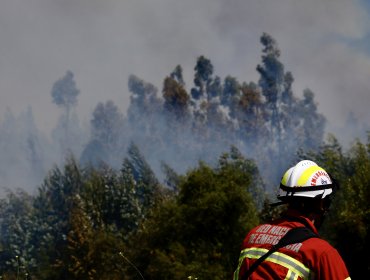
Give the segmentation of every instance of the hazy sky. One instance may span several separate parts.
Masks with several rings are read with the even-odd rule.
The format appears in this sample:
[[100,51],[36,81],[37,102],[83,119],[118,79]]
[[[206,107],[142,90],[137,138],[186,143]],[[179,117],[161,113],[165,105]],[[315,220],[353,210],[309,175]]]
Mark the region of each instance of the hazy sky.
[[128,75],[134,74],[161,89],[163,80],[179,63],[183,68],[189,90],[197,57],[204,55],[212,61],[215,74],[223,78],[227,75],[237,77],[240,82],[259,81],[255,68],[260,61],[262,47],[259,41],[263,32],[267,32],[276,39],[281,50],[281,59],[287,70],[291,71],[295,79],[294,92],[301,97],[303,89],[309,88],[315,93],[319,108],[333,125],[338,126],[344,122],[349,112],[353,111],[360,121],[369,124],[370,120],[370,11],[367,1],[329,0],[298,1],[294,0],[83,0],[0,0],[0,121],[7,106],[16,114],[26,110],[28,106],[32,107],[37,126],[47,132],[54,126],[60,112],[52,101],[50,92],[55,81],[64,76],[67,70],[71,70],[75,75],[77,86],[80,90],[78,113],[81,121],[89,121],[93,110],[98,103],[113,100],[125,113],[129,100],[127,85]]

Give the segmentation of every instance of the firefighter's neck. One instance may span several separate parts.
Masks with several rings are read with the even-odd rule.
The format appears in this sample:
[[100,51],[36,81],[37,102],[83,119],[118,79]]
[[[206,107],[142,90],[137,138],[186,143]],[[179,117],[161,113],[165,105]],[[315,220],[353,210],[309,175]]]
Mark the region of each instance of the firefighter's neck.
[[317,205],[317,206],[313,212],[309,214],[307,218],[311,220],[311,221],[315,226],[316,228],[320,228],[324,220],[326,212],[326,210],[324,207],[322,201],[321,203]]

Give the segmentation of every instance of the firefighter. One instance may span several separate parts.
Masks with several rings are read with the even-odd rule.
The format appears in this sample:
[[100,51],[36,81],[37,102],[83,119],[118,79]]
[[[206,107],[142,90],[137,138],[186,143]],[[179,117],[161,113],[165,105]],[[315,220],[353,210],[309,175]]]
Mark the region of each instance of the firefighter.
[[[312,279],[349,280],[350,277],[344,262],[336,249],[318,236],[318,230],[329,207],[331,198],[338,185],[334,179],[322,168],[312,161],[308,160],[303,160],[286,171],[281,180],[278,197],[279,202],[274,205],[286,204],[287,206],[279,218],[269,223],[259,225],[251,230],[244,239],[238,265],[234,273],[234,280],[249,279]],[[287,245],[271,253],[270,249],[290,230],[297,227],[303,227],[313,234],[309,237],[304,237],[303,241]],[[266,254],[265,259],[258,261],[259,265],[251,267],[259,258]]]

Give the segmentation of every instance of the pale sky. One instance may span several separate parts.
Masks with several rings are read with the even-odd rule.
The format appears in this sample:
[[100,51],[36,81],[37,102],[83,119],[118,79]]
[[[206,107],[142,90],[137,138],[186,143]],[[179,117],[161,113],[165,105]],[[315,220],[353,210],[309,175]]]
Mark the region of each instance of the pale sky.
[[214,66],[214,74],[224,78],[228,75],[234,76],[241,82],[259,81],[255,66],[260,63],[262,46],[259,41],[263,31],[275,38],[281,51],[281,59],[286,71],[291,71],[295,79],[293,92],[300,97],[304,89],[309,88],[315,93],[320,111],[327,117],[330,127],[339,127],[344,124],[348,114],[352,111],[362,124],[370,124],[370,9],[365,0],[313,0],[307,1],[285,0],[86,0],[0,0],[0,122],[7,107],[16,115],[31,105],[38,128],[48,133],[55,124],[60,112],[52,100],[50,92],[54,82],[64,76],[67,70],[74,72],[77,85],[81,92],[77,112],[81,121],[89,121],[93,110],[98,103],[113,100],[124,113],[129,103],[127,80],[131,73],[160,88],[164,79],[179,63],[183,68],[188,91],[192,86],[193,70],[197,57],[203,55],[210,59]]

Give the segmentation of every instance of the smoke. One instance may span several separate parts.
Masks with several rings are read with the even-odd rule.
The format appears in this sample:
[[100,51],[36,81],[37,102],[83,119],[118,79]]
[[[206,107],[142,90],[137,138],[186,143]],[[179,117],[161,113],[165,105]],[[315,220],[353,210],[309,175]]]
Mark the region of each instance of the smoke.
[[[53,83],[68,70],[74,71],[77,86],[81,92],[76,113],[80,121],[79,128],[86,133],[83,138],[89,139],[89,124],[97,103],[113,100],[124,115],[130,103],[127,82],[130,74],[137,75],[161,89],[164,78],[179,64],[183,67],[186,84],[190,88],[192,84],[193,70],[197,56],[204,55],[211,59],[215,67],[215,74],[220,76],[233,75],[240,81],[258,81],[256,66],[260,61],[261,49],[259,38],[263,32],[268,32],[276,39],[282,52],[282,60],[287,70],[294,74],[294,93],[300,96],[305,88],[310,88],[315,94],[320,110],[328,119],[327,132],[334,132],[344,144],[356,137],[363,137],[370,124],[368,81],[370,62],[369,54],[365,46],[368,42],[369,24],[368,5],[363,1],[323,1],[265,0],[241,1],[210,0],[198,1],[140,0],[134,1],[62,0],[5,0],[0,3],[0,36],[2,44],[0,51],[0,121],[4,128],[9,120],[5,111],[9,108],[14,118],[19,119],[31,106],[34,124],[27,137],[18,131],[13,138],[5,138],[7,156],[3,155],[2,165],[3,183],[11,185],[14,178],[24,181],[13,185],[29,184],[33,174],[19,172],[11,163],[23,165],[21,157],[24,153],[19,147],[32,147],[26,140],[29,135],[37,135],[45,158],[45,165],[41,169],[46,170],[54,163],[59,163],[62,157],[54,147],[53,131],[58,125],[62,112],[52,102],[50,93]],[[78,152],[83,150],[83,140],[79,140]],[[16,144],[16,138],[26,142]]]

